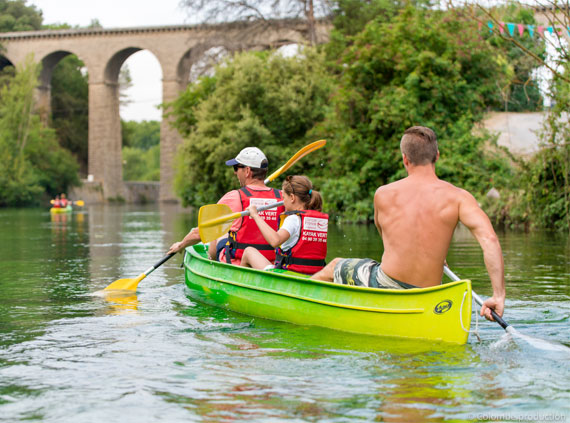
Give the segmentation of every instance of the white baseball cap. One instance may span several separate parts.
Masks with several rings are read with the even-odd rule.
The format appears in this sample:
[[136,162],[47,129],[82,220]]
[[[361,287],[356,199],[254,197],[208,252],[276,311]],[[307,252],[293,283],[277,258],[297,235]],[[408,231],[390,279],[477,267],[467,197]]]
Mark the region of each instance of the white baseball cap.
[[247,147],[242,149],[238,155],[233,159],[226,161],[226,165],[231,166],[240,164],[248,167],[255,168],[268,168],[268,162],[266,157],[262,151],[258,148],[254,147]]

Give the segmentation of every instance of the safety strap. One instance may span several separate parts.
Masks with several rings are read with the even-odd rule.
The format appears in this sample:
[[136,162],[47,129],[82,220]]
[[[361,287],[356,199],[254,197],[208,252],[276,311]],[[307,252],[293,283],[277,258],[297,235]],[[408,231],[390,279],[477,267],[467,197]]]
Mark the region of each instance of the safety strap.
[[[240,189],[247,197],[251,197],[254,195],[245,187],[241,187]],[[281,199],[280,191],[278,189],[274,188],[272,188],[273,193],[276,199]]]
[[235,249],[244,249],[250,246],[255,248],[258,250],[275,250],[273,249],[275,248],[268,244],[257,244],[239,243],[235,242],[237,243],[232,243]]
[[298,258],[287,255],[277,252],[276,255],[276,266],[278,263],[280,268],[283,268],[283,266],[290,265],[315,266],[324,267],[326,264],[325,260],[321,259],[310,259]]

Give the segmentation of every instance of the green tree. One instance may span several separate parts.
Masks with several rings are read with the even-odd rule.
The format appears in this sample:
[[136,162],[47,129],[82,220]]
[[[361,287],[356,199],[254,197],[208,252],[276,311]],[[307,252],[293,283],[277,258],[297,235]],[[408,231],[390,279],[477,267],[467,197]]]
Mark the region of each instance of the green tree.
[[68,55],[57,64],[52,75],[51,84],[51,98],[52,120],[51,126],[55,129],[61,146],[73,153],[85,175],[87,172],[88,148],[88,87],[87,74],[83,72],[84,66],[83,62],[74,55]]
[[325,48],[331,64],[335,63],[349,45],[351,45],[354,37],[363,30],[366,25],[373,20],[387,22],[391,20],[403,7],[403,3],[397,0],[371,0],[367,1],[357,0],[336,0],[333,5],[332,16],[333,28],[330,34],[330,42],[326,44]]
[[134,147],[145,151],[159,144],[160,140],[160,121],[149,121],[143,120],[142,122],[132,121],[121,121],[122,137],[123,146]]
[[43,19],[41,12],[34,5],[30,6],[26,5],[26,0],[0,0],[0,32],[32,31],[41,29]]
[[133,147],[123,147],[122,151],[123,167],[123,179],[127,181],[160,181],[160,145],[155,145],[145,150]]
[[123,165],[123,179],[129,181],[160,181],[160,122],[156,121],[121,121],[123,147],[122,151]]
[[363,31],[356,36],[339,63],[342,70],[340,85],[332,101],[332,114],[312,133],[329,139],[333,147],[328,149],[329,166],[336,178],[321,179],[320,183],[329,211],[340,213],[350,220],[372,220],[371,200],[377,187],[404,176],[399,147],[399,141],[405,129],[416,124],[433,128],[438,135],[440,149],[442,156],[438,166],[438,174],[453,183],[482,192],[506,182],[497,176],[492,182],[488,173],[490,169],[501,168],[501,177],[508,178],[510,169],[507,157],[495,159],[492,147],[483,149],[485,138],[472,135],[474,123],[481,118],[489,97],[495,91],[496,83],[507,77],[505,58],[481,38],[476,26],[459,10],[444,11],[412,6],[408,6],[389,22],[380,19],[370,22]]
[[0,205],[24,205],[38,203],[40,194],[47,192],[53,194],[66,191],[69,186],[78,184],[77,165],[70,153],[59,146],[53,130],[42,125],[38,116],[33,112],[34,100],[34,93],[40,68],[29,58],[25,66],[17,72],[13,80],[0,90]]
[[[190,112],[174,105],[173,112],[179,120],[178,124],[186,128],[188,135],[179,152],[179,165],[176,181],[176,189],[184,204],[198,206],[214,201],[236,184],[232,171],[222,164],[246,146],[256,146],[262,149],[269,159],[270,167],[275,168],[284,162],[307,141],[306,133],[324,116],[324,110],[330,93],[331,83],[325,72],[324,56],[307,47],[301,56],[288,58],[269,52],[240,54],[216,69],[215,79],[205,78],[190,86],[176,104],[196,104]],[[304,173],[303,165],[296,165],[295,173]],[[201,81],[211,84],[205,91]],[[190,123],[182,123],[184,115],[189,118]]]

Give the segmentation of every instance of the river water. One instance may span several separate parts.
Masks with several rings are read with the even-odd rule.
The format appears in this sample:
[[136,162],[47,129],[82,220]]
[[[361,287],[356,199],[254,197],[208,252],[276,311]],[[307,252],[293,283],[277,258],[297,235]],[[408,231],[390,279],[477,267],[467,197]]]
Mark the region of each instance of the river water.
[[[179,240],[196,221],[196,216],[175,206],[87,206],[84,211],[66,216],[52,216],[44,209],[1,209],[0,217],[0,421],[85,422],[313,422],[570,421],[570,355],[567,350],[545,348],[507,335],[496,323],[478,320],[478,337],[472,333],[466,346],[455,346],[438,343],[363,336],[254,318],[198,303],[189,298],[179,257],[173,258],[140,283],[136,295],[112,301],[92,294],[119,278],[135,277],[160,259],[172,242]],[[521,333],[570,347],[570,243],[567,234],[505,232],[500,234],[506,262],[507,300],[504,318]],[[460,277],[473,279],[474,291],[486,298],[491,292],[479,247],[467,230],[457,229],[448,259],[450,266]],[[380,257],[381,245],[374,226],[330,224],[329,256]],[[474,313],[471,330],[477,326]]]

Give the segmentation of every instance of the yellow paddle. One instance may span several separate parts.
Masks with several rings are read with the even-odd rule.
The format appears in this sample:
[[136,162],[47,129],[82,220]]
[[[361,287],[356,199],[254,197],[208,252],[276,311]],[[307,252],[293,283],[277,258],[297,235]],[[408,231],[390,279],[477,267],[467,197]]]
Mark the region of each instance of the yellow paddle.
[[129,278],[121,279],[117,280],[109,285],[103,290],[129,290],[136,291],[139,282],[176,254],[177,253],[172,253],[165,256],[151,267],[137,277],[135,278]]
[[304,147],[300,150],[293,156],[280,168],[272,174],[266,179],[265,179],[264,183],[267,184],[279,176],[288,169],[299,160],[306,155],[322,147],[326,144],[326,140],[322,140],[316,141]]
[[[198,224],[201,242],[206,243],[216,239],[228,233],[233,221],[239,218],[250,215],[248,210],[240,212],[232,212],[229,206],[222,204],[213,204],[202,206],[199,211]],[[278,207],[284,205],[283,201],[277,202],[256,208],[258,211],[262,211]]]
[[[78,206],[83,207],[85,204],[83,200],[78,200],[76,201],[72,201],[72,203]],[[50,204],[54,204],[55,202],[56,201],[52,199],[51,201],[50,199]]]

